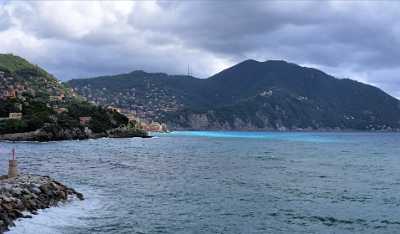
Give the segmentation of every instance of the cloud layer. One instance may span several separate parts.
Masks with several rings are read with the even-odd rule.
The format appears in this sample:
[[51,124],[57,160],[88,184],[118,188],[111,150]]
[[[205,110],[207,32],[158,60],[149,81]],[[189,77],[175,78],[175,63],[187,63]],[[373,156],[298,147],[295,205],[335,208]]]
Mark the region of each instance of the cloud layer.
[[303,65],[314,66],[339,77],[347,77],[376,85],[395,96],[400,97],[400,80],[397,76],[400,71],[400,64],[396,61],[400,56],[400,3],[395,2],[339,1],[254,1],[188,1],[184,2],[162,1],[158,2],[142,1],[138,2],[124,1],[107,2],[103,1],[63,1],[35,1],[29,2],[0,0],[0,52],[18,54],[44,67],[61,79],[66,80],[71,78],[120,73],[138,69],[154,72],[185,73],[189,63],[193,74],[200,77],[205,77],[247,58],[262,60],[275,59],[283,59]]

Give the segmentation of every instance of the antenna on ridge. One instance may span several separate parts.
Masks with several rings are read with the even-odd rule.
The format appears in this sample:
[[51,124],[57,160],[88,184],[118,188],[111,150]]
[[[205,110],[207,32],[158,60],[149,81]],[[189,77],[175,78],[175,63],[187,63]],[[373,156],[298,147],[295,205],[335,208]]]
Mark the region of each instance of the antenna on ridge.
[[187,69],[187,75],[189,78],[192,74],[191,67],[190,69],[190,64],[188,64]]

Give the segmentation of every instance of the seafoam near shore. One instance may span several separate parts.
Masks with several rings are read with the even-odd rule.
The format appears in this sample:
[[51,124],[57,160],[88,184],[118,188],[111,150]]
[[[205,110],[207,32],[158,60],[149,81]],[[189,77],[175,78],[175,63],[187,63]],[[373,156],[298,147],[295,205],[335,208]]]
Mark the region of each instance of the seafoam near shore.
[[14,225],[14,221],[19,218],[32,218],[31,214],[37,214],[38,210],[48,208],[52,206],[56,206],[59,202],[68,200],[69,198],[76,197],[81,200],[84,199],[82,194],[74,190],[47,176],[29,175],[19,175],[18,177],[12,178],[8,178],[4,177],[0,179],[0,233],[7,231],[9,227]]

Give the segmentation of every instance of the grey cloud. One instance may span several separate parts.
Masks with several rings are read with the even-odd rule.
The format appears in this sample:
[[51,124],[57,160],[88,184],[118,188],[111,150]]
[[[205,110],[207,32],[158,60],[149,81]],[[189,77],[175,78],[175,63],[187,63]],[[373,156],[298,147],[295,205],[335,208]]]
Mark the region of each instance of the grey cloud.
[[[348,77],[375,84],[394,95],[400,97],[400,85],[397,76],[400,66],[396,61],[400,56],[400,20],[397,15],[400,10],[399,2],[336,1],[160,1],[158,2],[137,2],[123,9],[132,9],[127,15],[120,13],[109,16],[112,12],[106,7],[98,6],[93,2],[101,12],[90,12],[92,21],[62,22],[54,22],[48,18],[48,11],[44,10],[41,2],[31,4],[25,3],[13,8],[14,21],[22,23],[21,29],[25,34],[34,36],[48,52],[48,56],[41,56],[39,61],[34,62],[41,64],[63,78],[70,78],[126,72],[137,69],[152,71],[174,73],[184,73],[189,62],[192,66],[196,75],[206,77],[221,69],[247,58],[254,58],[259,60],[276,59],[283,59],[302,64],[310,64],[340,77]],[[73,7],[68,8],[72,13],[77,14],[83,10],[77,4],[75,12]],[[33,50],[26,53],[33,58]],[[0,19],[0,31],[4,30]],[[99,17],[98,23],[93,18]]]
[[[400,53],[399,41],[392,32],[392,22],[396,12],[392,9],[399,9],[399,3],[361,3],[350,10],[335,10],[330,2],[298,2],[294,3],[254,1],[251,5],[247,2],[207,2],[203,1],[168,5],[165,9],[156,19],[147,21],[131,19],[132,26],[145,30],[152,30],[172,34],[179,37],[189,46],[201,48],[230,56],[239,57],[252,51],[269,50],[273,52],[283,49],[282,57],[294,57],[286,48],[308,48],[302,51],[307,62],[328,64],[336,66],[347,62],[365,64],[369,66],[383,67],[396,64],[396,58]],[[388,17],[386,10],[390,9],[394,15]]]
[[[0,25],[0,30],[4,30],[8,29],[11,25],[12,24],[9,16],[7,11],[4,8],[0,7]],[[5,4],[0,1],[0,5],[1,7],[1,4]]]

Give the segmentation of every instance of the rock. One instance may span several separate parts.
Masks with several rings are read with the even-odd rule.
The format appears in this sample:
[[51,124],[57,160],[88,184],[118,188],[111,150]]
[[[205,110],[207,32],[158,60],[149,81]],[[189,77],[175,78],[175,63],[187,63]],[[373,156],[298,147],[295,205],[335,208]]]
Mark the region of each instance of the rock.
[[60,191],[59,196],[60,198],[64,200],[67,199],[67,195],[64,191]]
[[23,215],[20,211],[19,211],[15,209],[14,208],[11,212],[12,215],[14,219],[16,219],[24,216]]
[[20,188],[15,188],[11,190],[12,192],[12,194],[17,195],[21,195],[22,193],[22,189]]
[[23,194],[23,199],[26,200],[28,200],[32,198],[32,195],[30,194],[25,194],[24,196]]
[[30,195],[33,199],[37,199],[38,197],[35,193],[31,193]]
[[4,203],[0,205],[4,208],[2,209],[8,210],[12,210],[12,205],[11,207],[10,203]]
[[75,192],[77,197],[79,198],[77,199],[84,200],[84,197],[82,193],[76,192]]
[[49,185],[44,185],[46,184],[42,185],[38,188],[42,191],[42,193],[48,194],[49,193],[48,186]]
[[6,192],[7,191],[12,189],[12,184],[4,184],[6,185],[2,186],[2,190],[3,188]]
[[3,221],[4,225],[9,226],[13,224],[13,222],[8,215],[9,214],[1,213],[0,214],[0,220]]
[[2,196],[1,199],[6,202],[11,202],[12,200],[10,197],[6,196]]
[[25,194],[29,194],[30,196],[31,192],[27,189],[26,188],[22,190],[22,193]]
[[0,233],[7,231],[9,226],[14,225],[13,220],[20,218],[31,218],[32,216],[23,214],[22,212],[28,211],[32,214],[37,214],[37,210],[46,208],[57,205],[58,202],[67,200],[69,194],[77,197],[78,199],[83,200],[83,195],[71,188],[67,187],[61,183],[54,180],[47,176],[19,175],[18,177],[10,179],[3,177],[0,180]]
[[36,211],[37,208],[37,204],[34,200],[30,200],[28,201],[29,203],[33,210],[34,208]]
[[33,193],[40,193],[39,185],[34,184],[30,184],[28,190]]
[[18,198],[15,204],[15,208],[22,211],[23,209],[24,211],[24,206],[23,202],[19,199]]

